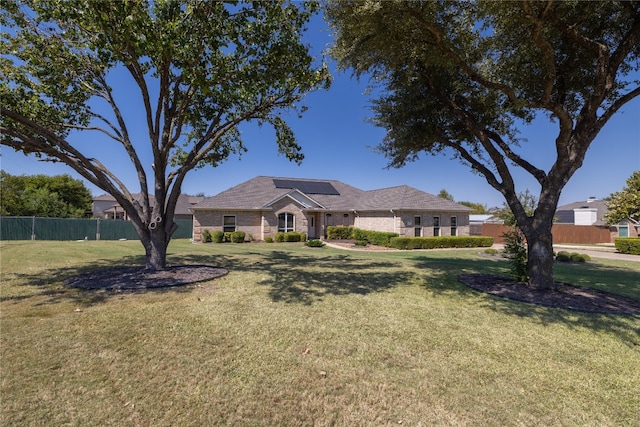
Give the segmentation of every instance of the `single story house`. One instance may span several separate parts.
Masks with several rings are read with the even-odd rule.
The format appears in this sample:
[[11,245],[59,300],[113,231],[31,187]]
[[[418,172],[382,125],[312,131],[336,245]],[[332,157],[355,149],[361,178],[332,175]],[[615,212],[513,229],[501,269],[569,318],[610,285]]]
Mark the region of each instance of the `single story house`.
[[[127,220],[129,219],[126,213],[112,195],[105,194],[95,197],[92,201],[92,215],[95,218],[110,219],[118,219]],[[174,219],[192,219],[192,215],[190,208],[204,199],[202,196],[194,196],[180,195],[177,202],[175,212]],[[140,200],[142,196],[138,193],[133,195],[135,199]],[[155,196],[149,195],[151,205]]]
[[336,180],[326,180],[259,176],[202,201],[191,208],[193,215],[193,242],[200,242],[203,230],[228,232],[237,230],[243,231],[254,240],[263,240],[268,237],[274,237],[275,233],[293,231],[306,233],[309,239],[325,238],[327,226],[351,226],[366,230],[394,232],[402,236],[444,236],[469,235],[469,216],[470,208],[405,185],[368,191],[362,190]]

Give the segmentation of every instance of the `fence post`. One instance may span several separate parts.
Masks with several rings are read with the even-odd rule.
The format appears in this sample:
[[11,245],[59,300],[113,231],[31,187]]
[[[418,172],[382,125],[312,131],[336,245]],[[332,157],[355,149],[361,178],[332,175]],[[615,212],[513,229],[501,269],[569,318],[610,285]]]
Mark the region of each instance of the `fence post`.
[[99,241],[100,239],[100,218],[97,218],[96,233],[96,241]]
[[35,216],[33,216],[32,219],[32,225],[31,240],[35,240]]

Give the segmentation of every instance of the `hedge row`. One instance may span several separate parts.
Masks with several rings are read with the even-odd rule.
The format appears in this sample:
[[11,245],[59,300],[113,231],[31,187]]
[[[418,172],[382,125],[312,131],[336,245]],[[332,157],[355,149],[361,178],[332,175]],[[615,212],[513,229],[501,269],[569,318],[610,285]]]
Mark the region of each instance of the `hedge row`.
[[275,242],[304,242],[308,239],[306,233],[294,232],[277,232],[275,235]]
[[384,246],[389,246],[392,238],[397,237],[399,233],[364,230],[352,227],[342,226],[327,226],[327,240],[341,240],[354,239],[360,241],[366,241],[373,245]]
[[233,243],[242,243],[245,241],[246,233],[242,231],[229,232],[215,231],[212,234],[209,230],[205,229],[202,233],[202,242],[207,243],[211,242],[216,243],[232,242]]
[[640,255],[640,237],[630,237],[626,238],[615,238],[615,246],[619,252],[625,254]]
[[443,236],[441,237],[396,237],[391,239],[390,247],[398,249],[424,249],[447,248],[459,248],[482,247],[491,247],[494,241],[492,237],[478,236]]

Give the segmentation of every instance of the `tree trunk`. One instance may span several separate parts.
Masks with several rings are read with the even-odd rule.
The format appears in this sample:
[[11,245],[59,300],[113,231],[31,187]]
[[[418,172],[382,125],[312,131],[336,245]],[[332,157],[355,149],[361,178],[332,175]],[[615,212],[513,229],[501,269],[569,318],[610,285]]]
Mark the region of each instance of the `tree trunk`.
[[143,244],[145,248],[145,253],[146,259],[145,268],[152,271],[161,270],[166,267],[166,257],[168,242],[164,228],[165,227],[158,227],[150,231],[149,229],[148,238],[143,240]]
[[553,272],[554,259],[553,254],[553,240],[551,230],[552,221],[545,221],[544,225],[535,228],[525,234],[527,241],[528,254],[527,265],[527,269],[529,277],[529,283],[531,287],[537,290],[544,291],[555,289],[555,284]]

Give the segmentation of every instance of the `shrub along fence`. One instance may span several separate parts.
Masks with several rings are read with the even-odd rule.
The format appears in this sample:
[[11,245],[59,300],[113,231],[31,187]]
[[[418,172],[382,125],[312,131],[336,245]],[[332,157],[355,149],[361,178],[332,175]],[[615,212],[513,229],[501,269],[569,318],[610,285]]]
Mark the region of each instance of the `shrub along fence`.
[[[118,240],[122,239],[131,240],[139,240],[138,236],[131,222],[126,220],[58,218],[24,217],[0,217],[0,240]],[[193,220],[174,220],[178,227],[172,238],[192,238]]]

